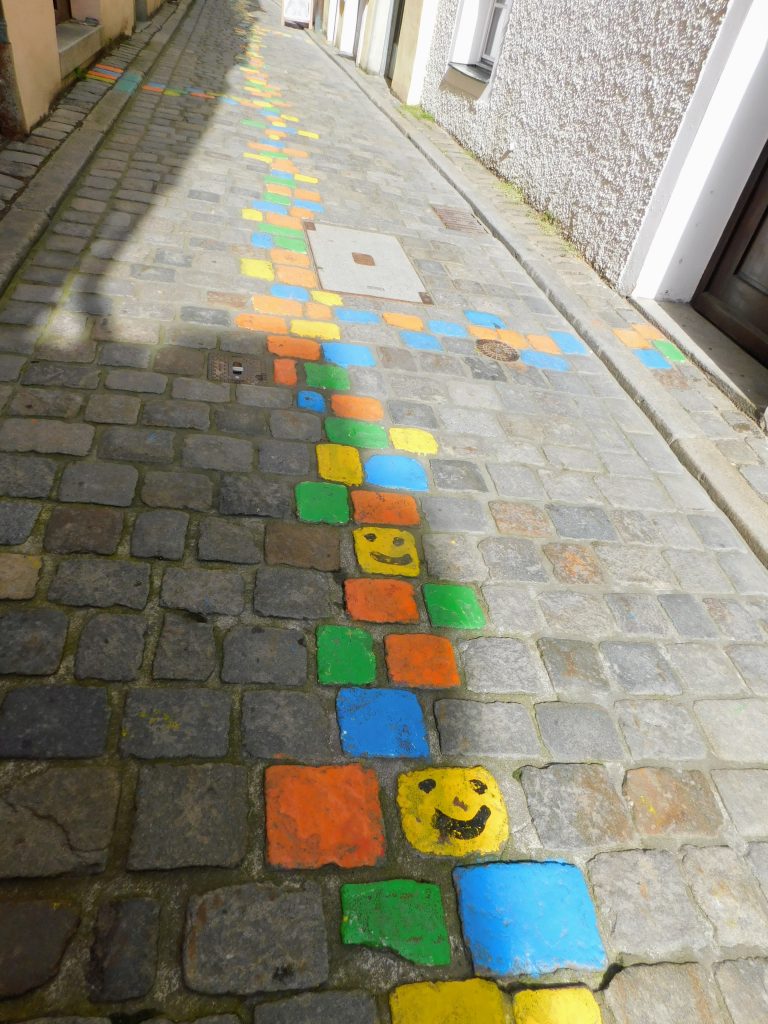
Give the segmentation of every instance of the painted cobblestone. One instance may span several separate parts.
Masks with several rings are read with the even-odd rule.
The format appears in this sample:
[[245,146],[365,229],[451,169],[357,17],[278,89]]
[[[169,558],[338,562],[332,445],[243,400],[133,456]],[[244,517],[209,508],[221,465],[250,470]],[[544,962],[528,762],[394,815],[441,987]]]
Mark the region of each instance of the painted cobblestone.
[[[0,991],[11,1020],[121,1013],[176,1020],[246,1021],[274,1023],[406,1024],[601,1024],[601,1007],[634,1024],[680,980],[670,1005],[736,1024],[759,995],[768,931],[764,902],[767,783],[761,737],[768,639],[767,575],[612,379],[490,236],[443,229],[426,202],[461,202],[308,43],[245,0],[201,1],[130,105],[0,308],[0,346],[11,359],[0,439],[0,584],[12,605],[1,610],[0,869],[10,895],[0,898]],[[312,259],[311,220],[395,233],[433,302],[423,306],[328,291]],[[256,359],[259,384],[232,384],[206,379],[209,352]],[[687,372],[659,340],[635,330],[620,339],[659,374]],[[521,360],[503,364],[478,353],[477,340],[517,347]],[[708,956],[718,965],[706,985],[692,961]],[[328,76],[347,130],[326,108]],[[480,975],[512,982],[514,997]]]

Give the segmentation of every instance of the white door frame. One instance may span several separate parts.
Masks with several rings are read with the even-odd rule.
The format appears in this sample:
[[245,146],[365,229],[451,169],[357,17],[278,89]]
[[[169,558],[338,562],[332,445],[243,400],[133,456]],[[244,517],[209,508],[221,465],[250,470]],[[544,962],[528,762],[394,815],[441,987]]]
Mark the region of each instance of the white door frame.
[[768,4],[763,0],[733,0],[726,13],[656,185],[644,219],[617,285],[621,293],[661,300],[690,301],[768,138]]

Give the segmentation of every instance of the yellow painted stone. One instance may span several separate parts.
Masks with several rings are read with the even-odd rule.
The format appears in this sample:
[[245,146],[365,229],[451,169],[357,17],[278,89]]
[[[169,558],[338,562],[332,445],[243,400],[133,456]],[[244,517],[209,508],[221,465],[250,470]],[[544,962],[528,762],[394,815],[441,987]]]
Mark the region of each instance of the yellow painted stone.
[[600,1009],[593,995],[588,989],[581,987],[567,987],[554,989],[526,990],[516,993],[513,1002],[513,1024],[601,1024],[602,1018]]
[[322,321],[315,321],[298,319],[291,321],[290,329],[292,334],[307,338],[329,341],[340,339],[340,331],[338,326],[332,322]]
[[242,155],[247,158],[268,164],[271,164],[273,161],[273,156],[250,152],[247,152]]
[[242,258],[240,263],[241,275],[268,281],[274,281],[275,277],[274,269],[271,262],[264,260],[246,258]]
[[479,979],[471,979],[466,981],[426,982],[404,985],[397,988],[390,994],[390,1005],[392,1024],[512,1024],[508,997],[492,982]]
[[420,852],[457,857],[498,852],[508,839],[509,831],[506,808],[498,785],[487,769],[477,766],[469,768],[431,768],[404,773],[399,777],[397,798],[403,830],[409,842]]
[[317,184],[319,179],[317,177],[301,174],[294,174],[294,180],[300,182],[304,183]]
[[392,528],[376,527],[365,527],[354,530],[353,535],[356,555],[361,568],[368,573],[414,577],[419,575],[420,565],[414,535],[406,531]]
[[356,448],[350,446],[330,444],[318,444],[316,448],[319,475],[325,480],[350,485],[358,485],[362,483],[363,473],[359,452]]
[[300,129],[297,132],[298,135],[312,139],[318,139],[320,138],[319,134],[314,132]]
[[297,123],[299,122],[299,118],[293,115],[283,114],[283,119],[290,122]]
[[311,293],[313,300],[317,302],[331,307],[342,306],[343,304],[341,296],[335,293],[321,290],[313,290]]
[[420,454],[435,454],[438,450],[438,443],[432,434],[425,430],[417,428],[408,428],[394,427],[389,430],[390,439],[393,447],[399,450]]
[[259,222],[263,220],[263,214],[261,211],[250,209],[242,209],[241,214],[243,219]]

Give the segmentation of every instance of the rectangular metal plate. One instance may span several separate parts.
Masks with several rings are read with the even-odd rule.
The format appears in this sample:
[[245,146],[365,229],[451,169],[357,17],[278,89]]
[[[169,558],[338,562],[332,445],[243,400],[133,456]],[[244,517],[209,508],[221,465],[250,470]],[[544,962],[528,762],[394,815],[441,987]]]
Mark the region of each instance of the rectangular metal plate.
[[262,362],[258,357],[251,355],[240,355],[215,351],[211,353],[209,357],[208,375],[210,380],[231,383],[258,383],[266,380]]
[[468,233],[479,234],[484,233],[484,228],[471,212],[463,209],[437,205],[432,204],[432,209],[447,229]]
[[316,229],[308,237],[322,286],[326,290],[400,301],[421,303],[424,286],[397,238],[389,235],[335,226],[316,222]]

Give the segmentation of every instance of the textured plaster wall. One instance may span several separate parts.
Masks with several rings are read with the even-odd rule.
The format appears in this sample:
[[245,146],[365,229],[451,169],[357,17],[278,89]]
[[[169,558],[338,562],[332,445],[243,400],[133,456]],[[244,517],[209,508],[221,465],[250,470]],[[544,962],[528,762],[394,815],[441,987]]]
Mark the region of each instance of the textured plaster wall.
[[504,45],[492,82],[478,101],[440,86],[450,57],[455,22],[461,0],[441,0],[422,100],[423,107],[490,168],[520,186],[533,205],[552,214],[590,260],[609,280],[616,281],[625,263],[664,162],[728,4],[728,0],[543,0],[513,0]]

